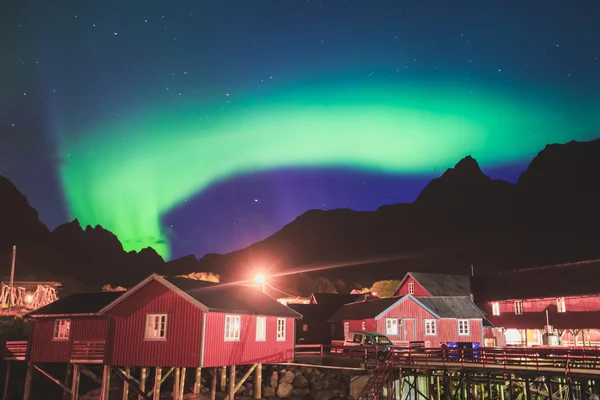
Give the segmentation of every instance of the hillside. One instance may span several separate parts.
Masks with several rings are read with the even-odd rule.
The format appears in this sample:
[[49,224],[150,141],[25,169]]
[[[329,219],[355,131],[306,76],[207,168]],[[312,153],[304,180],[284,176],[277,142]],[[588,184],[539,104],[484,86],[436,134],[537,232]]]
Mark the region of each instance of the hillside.
[[[51,233],[39,220],[36,210],[29,205],[25,197],[8,179],[0,177],[0,196],[4,204],[0,211],[0,264],[10,266],[10,248],[14,242],[18,245],[18,277],[41,279],[68,277],[94,288],[106,283],[128,286],[151,273],[176,274],[204,271],[219,272],[225,280],[246,279],[257,272],[282,273],[304,268],[323,267],[317,274],[352,282],[370,283],[375,280],[396,278],[408,270],[439,271],[468,274],[473,263],[477,272],[517,268],[600,257],[599,239],[600,205],[600,139],[590,142],[548,146],[536,156],[515,185],[485,177],[475,159],[467,157],[427,185],[414,203],[385,206],[373,212],[358,212],[346,209],[326,211],[314,210],[305,213],[270,237],[247,248],[223,255],[209,254],[197,261],[193,255],[166,263],[153,249],[127,253],[113,234],[99,226],[82,228],[77,220],[61,225]],[[357,264],[343,269],[328,267]]]

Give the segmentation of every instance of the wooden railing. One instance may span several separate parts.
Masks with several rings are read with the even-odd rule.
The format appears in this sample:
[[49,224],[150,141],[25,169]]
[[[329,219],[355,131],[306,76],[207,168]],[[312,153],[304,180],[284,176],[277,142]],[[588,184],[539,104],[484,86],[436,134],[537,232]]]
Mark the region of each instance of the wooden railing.
[[74,341],[71,350],[71,363],[102,363],[104,359],[105,351],[105,341]]
[[328,358],[339,358],[350,359],[367,364],[374,362],[381,361],[386,351],[391,351],[395,365],[406,368],[414,367],[437,368],[465,368],[538,371],[557,372],[567,374],[583,374],[600,375],[600,350],[583,348],[521,347],[465,349],[459,348],[395,347],[389,348],[373,346],[352,346],[346,347],[337,344],[333,345],[296,345],[296,352],[297,360],[306,356],[314,358],[320,358],[321,363]]
[[7,341],[4,346],[2,354],[4,360],[11,361],[24,361],[26,357],[27,349],[27,341]]

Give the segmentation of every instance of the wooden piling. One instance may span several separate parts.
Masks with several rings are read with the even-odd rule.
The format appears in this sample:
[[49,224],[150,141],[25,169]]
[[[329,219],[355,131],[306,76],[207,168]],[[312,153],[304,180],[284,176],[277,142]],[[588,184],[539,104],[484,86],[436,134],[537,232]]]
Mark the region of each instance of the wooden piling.
[[155,379],[153,393],[153,399],[160,399],[160,391],[162,380],[162,368],[158,367],[156,367],[155,375]]
[[227,378],[227,367],[223,366],[225,367],[221,367],[220,384],[220,390],[221,392],[225,392],[226,388]]
[[180,368],[178,367],[174,369],[173,387],[173,391],[172,395],[174,400],[178,400],[179,398],[179,393],[180,387],[179,389],[180,379]]
[[199,394],[201,390],[201,369],[202,368],[198,367],[195,372],[195,379],[194,383],[193,392],[195,394]]
[[79,364],[74,364],[73,367],[72,375],[71,390],[71,399],[73,400],[77,400],[79,399],[79,395],[80,373],[80,368]]
[[23,400],[30,400],[31,388],[31,384],[33,369],[33,364],[29,361],[27,368],[24,390]]
[[[141,368],[140,377],[140,386],[139,384],[140,390],[144,393],[146,393],[146,382],[148,375],[148,369],[144,367]],[[138,395],[138,400],[143,400],[142,396]]]
[[3,400],[8,398],[8,391],[9,387],[10,375],[12,363],[13,362],[9,361],[7,363],[7,367],[5,377],[5,381],[4,385],[3,394],[2,398]]
[[236,371],[236,367],[237,366],[233,365],[230,367],[229,374],[229,388],[228,393],[229,391],[229,400],[234,400],[235,398]]
[[[125,379],[123,382],[123,387],[122,400],[128,400],[129,394],[129,385],[127,381]],[[126,366],[125,371],[126,375],[129,376],[130,376],[130,368]]]
[[214,370],[213,371],[211,383],[211,400],[215,400],[216,398],[217,381],[218,377],[218,371],[216,367],[212,369]]
[[254,393],[254,398],[258,399],[262,398],[262,364],[258,362],[255,372]]
[[103,370],[101,393],[100,399],[103,400],[109,400],[110,385],[111,371],[111,367],[107,365],[104,365]]
[[186,371],[187,371],[186,367],[182,367],[181,370],[181,374],[179,388],[179,395],[178,400],[183,400],[183,398],[185,393],[185,389]]

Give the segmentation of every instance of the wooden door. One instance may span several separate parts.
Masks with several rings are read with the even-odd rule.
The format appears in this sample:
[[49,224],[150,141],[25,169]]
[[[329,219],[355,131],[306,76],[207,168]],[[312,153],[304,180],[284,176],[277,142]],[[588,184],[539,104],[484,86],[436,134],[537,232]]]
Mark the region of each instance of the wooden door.
[[402,320],[402,323],[404,340],[409,342],[417,340],[416,339],[416,319],[406,319],[406,318]]

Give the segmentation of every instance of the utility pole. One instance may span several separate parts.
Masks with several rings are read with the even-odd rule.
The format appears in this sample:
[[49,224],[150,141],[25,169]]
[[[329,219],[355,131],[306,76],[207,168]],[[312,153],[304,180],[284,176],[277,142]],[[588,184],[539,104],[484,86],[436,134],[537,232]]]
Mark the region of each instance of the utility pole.
[[10,277],[9,298],[9,302],[8,309],[9,313],[10,313],[13,303],[14,278],[15,269],[16,255],[16,245],[13,245],[12,254],[11,272]]

